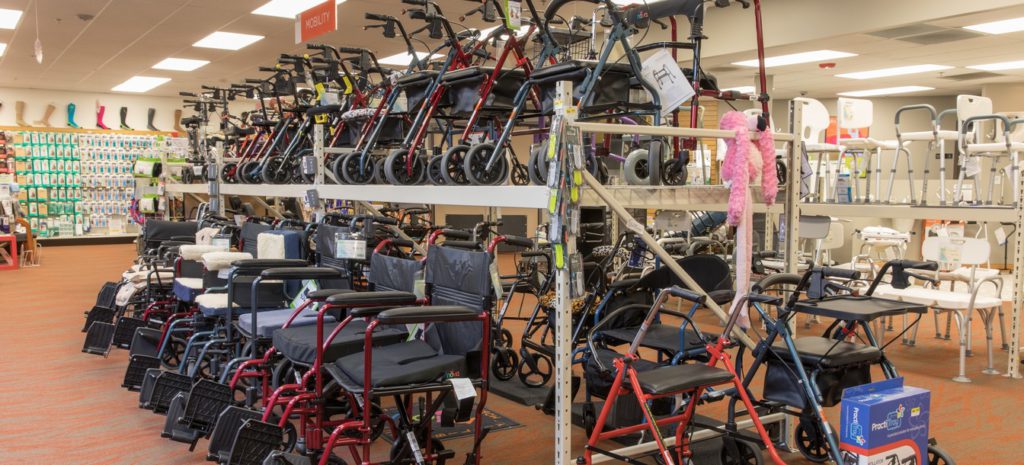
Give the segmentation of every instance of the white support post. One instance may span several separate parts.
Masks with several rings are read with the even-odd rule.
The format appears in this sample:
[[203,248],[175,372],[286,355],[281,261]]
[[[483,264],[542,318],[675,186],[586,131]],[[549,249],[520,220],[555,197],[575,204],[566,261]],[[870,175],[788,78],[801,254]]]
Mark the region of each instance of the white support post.
[[[1021,314],[1024,307],[1024,275],[1021,270],[1024,266],[1024,206],[1018,201],[1015,205],[1016,215],[1016,226],[1014,260],[1014,266],[1012,273],[1014,287],[1013,302],[1010,319],[1010,333],[1007,375],[1011,378],[1018,379],[1022,377],[1020,371],[1021,357],[1020,350]],[[1024,194],[1024,183],[1020,183],[1014,187]],[[1024,195],[1019,198],[1024,199]]]
[[[556,420],[555,439],[555,463],[561,465],[569,464],[572,459],[572,427],[571,420],[572,390],[571,386],[572,368],[571,364],[572,340],[572,303],[569,262],[565,262],[561,268],[556,268],[556,304],[557,326],[555,330],[556,341],[555,356],[555,416]],[[572,82],[557,82],[556,89],[555,106],[559,116],[565,119],[565,124],[554,126],[549,140],[560,140],[563,147],[569,142],[566,137],[568,123],[575,119],[575,112],[567,109],[574,109],[572,97]],[[571,257],[575,250],[576,236],[571,233],[566,235],[564,257]],[[561,147],[555,147],[556,157],[563,156],[566,151]],[[564,227],[572,231],[564,222],[566,215],[561,215]],[[560,163],[560,158],[550,163]],[[553,134],[560,129],[561,135]],[[552,191],[550,195],[555,196],[556,192]]]
[[[801,152],[796,141],[792,141],[789,145],[788,162],[788,170],[785,206],[785,268],[787,273],[797,273],[799,257],[799,227],[800,209],[799,205],[801,186],[801,171],[802,165]],[[790,118],[789,125],[791,132],[802,126],[802,115],[803,105],[797,104],[791,100],[789,104],[790,108]]]
[[314,176],[314,185],[318,186],[324,184],[324,173],[326,169],[325,165],[324,146],[323,140],[324,138],[324,124],[315,122],[313,130],[313,153],[316,159],[316,172]]
[[[212,155],[208,157],[207,170],[204,174],[209,182],[210,202],[210,210],[221,216],[225,214],[224,206],[220,194],[220,169],[222,162],[224,145],[224,141],[218,141],[215,146]],[[197,132],[202,137],[200,148],[205,151],[207,149],[205,141],[205,124]]]

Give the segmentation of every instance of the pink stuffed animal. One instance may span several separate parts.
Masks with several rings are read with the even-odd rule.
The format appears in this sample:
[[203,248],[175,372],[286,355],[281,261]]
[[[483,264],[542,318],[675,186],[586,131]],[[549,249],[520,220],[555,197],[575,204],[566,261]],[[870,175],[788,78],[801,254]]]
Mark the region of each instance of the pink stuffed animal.
[[726,140],[727,150],[722,167],[722,179],[731,182],[728,215],[727,220],[730,225],[737,226],[746,203],[747,185],[756,180],[759,173],[761,174],[762,199],[768,206],[775,202],[778,189],[778,180],[775,174],[775,156],[773,136],[770,130],[762,132],[757,141],[757,148],[761,158],[760,169],[758,169],[758,161],[750,149],[754,144],[749,139],[750,127],[756,127],[756,117],[749,117],[741,112],[733,111],[724,115],[720,123],[720,129],[736,131],[736,138]]

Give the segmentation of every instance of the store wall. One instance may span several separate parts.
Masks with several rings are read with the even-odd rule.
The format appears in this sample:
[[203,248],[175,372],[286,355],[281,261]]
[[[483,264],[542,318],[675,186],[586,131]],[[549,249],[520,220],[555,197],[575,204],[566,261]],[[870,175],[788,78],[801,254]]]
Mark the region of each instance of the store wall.
[[48,103],[57,107],[50,119],[50,124],[54,127],[66,127],[67,115],[66,111],[68,103],[75,103],[76,108],[75,122],[84,129],[95,129],[96,118],[95,114],[97,101],[106,107],[104,118],[104,124],[113,129],[117,129],[120,123],[119,108],[123,106],[128,107],[127,124],[136,130],[146,130],[148,108],[156,108],[154,123],[156,128],[166,131],[174,130],[174,110],[182,109],[186,116],[192,113],[190,109],[183,109],[180,97],[160,97],[130,94],[96,93],[10,88],[0,88],[0,126],[16,126],[16,101],[23,101],[26,105],[24,120],[30,124],[42,118]]

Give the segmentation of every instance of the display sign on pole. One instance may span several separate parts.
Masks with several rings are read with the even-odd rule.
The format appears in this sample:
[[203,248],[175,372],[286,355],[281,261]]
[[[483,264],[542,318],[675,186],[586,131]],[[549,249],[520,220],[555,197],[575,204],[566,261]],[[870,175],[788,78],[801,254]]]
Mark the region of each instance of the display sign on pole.
[[335,0],[328,0],[301,13],[296,16],[295,33],[295,44],[306,42],[323,34],[337,30],[337,6]]

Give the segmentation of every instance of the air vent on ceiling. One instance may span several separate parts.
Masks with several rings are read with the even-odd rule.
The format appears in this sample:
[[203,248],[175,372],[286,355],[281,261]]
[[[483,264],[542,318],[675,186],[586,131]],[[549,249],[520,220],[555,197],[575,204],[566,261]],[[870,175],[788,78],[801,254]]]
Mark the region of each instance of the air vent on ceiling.
[[983,36],[983,34],[973,32],[961,29],[947,29],[942,31],[901,38],[897,40],[900,40],[922,45],[931,45],[951,42],[969,39]]
[[935,32],[943,30],[944,28],[927,24],[913,24],[911,25],[904,26],[867,33],[869,35],[884,38],[891,39],[923,34]]
[[946,79],[956,81],[967,81],[985,79],[997,77],[1002,77],[1003,75],[995,73],[981,71],[983,72],[975,72],[962,74],[941,76],[942,79]]

